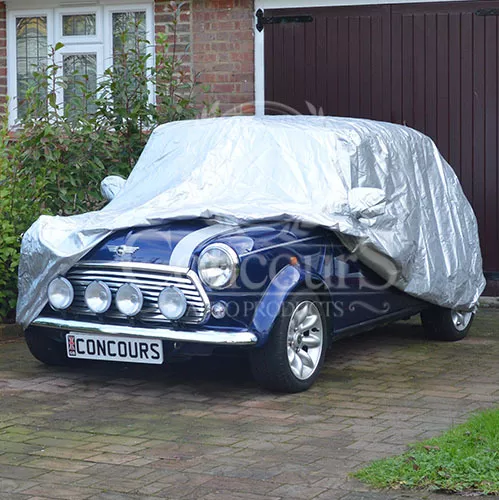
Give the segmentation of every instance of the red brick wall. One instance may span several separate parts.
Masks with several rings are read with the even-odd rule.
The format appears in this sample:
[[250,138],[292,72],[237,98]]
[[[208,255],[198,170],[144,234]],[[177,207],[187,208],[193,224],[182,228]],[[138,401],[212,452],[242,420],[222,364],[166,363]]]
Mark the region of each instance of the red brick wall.
[[[200,82],[208,84],[210,89],[206,96],[212,102],[218,102],[222,112],[226,112],[236,107],[235,113],[246,112],[252,112],[252,104],[254,100],[254,51],[253,28],[253,0],[192,0],[192,46],[193,68],[195,72],[200,74]],[[241,105],[246,103],[250,105],[241,110]]]
[[[178,53],[182,58],[187,67],[189,68],[192,60],[191,53],[192,47],[191,24],[192,18],[191,5],[190,1],[182,2],[180,9],[180,14],[178,17],[176,29],[177,33],[177,40],[176,49]],[[170,5],[170,0],[155,0],[155,34],[167,32],[167,27],[170,26],[174,18],[172,7]],[[172,40],[170,36],[170,43]],[[170,44],[170,50],[172,48]]]
[[7,74],[6,51],[6,8],[4,2],[0,1],[0,114],[3,114],[7,91]]
[[[252,111],[252,104],[254,99],[253,0],[191,0],[184,3],[178,27],[179,52],[187,51],[185,59],[187,69],[198,76],[199,84],[206,84],[208,91],[200,95],[200,100],[216,104],[222,112],[232,111],[236,113]],[[155,0],[155,19],[156,33],[165,32],[172,18],[169,0]],[[251,103],[248,107],[241,109],[241,104]]]

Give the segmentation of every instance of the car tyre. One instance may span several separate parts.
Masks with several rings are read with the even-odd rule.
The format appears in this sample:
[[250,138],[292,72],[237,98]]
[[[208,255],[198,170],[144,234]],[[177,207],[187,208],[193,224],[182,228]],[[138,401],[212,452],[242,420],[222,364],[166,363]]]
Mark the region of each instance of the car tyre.
[[430,338],[435,340],[450,341],[458,341],[464,339],[467,335],[474,319],[474,313],[449,309],[440,307],[433,307],[426,310],[421,313],[421,318],[424,329]]
[[66,347],[64,342],[53,338],[50,335],[50,331],[43,328],[29,328],[24,332],[27,345],[31,353],[36,359],[49,366],[63,366],[69,364],[69,360],[66,353]]
[[297,292],[287,299],[280,312],[269,335],[269,339],[263,347],[254,349],[250,355],[250,362],[252,373],[255,379],[261,386],[274,391],[292,393],[300,392],[310,388],[317,378],[324,362],[327,345],[327,324],[322,305],[315,295],[306,292]]

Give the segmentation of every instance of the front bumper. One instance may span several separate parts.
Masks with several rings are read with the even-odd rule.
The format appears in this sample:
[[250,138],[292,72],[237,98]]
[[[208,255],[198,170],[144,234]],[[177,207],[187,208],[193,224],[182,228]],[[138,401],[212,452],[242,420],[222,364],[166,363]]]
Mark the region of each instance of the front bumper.
[[242,346],[255,345],[258,341],[257,336],[251,332],[247,331],[223,331],[198,329],[190,330],[178,330],[162,328],[148,328],[120,325],[101,324],[83,321],[71,320],[61,318],[39,317],[32,322],[32,326],[44,327],[77,332],[86,333],[117,335],[151,338],[173,341],[210,344],[210,345],[231,346]]

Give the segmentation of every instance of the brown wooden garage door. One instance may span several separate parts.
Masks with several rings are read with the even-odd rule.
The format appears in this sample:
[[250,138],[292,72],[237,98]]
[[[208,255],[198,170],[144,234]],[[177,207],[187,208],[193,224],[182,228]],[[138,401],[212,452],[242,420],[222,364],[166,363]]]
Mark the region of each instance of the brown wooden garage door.
[[[485,269],[491,279],[499,270],[498,139],[499,25],[499,1],[467,1],[459,2],[274,10],[265,10],[265,17],[312,16],[312,22],[291,22],[265,25],[265,100],[284,104],[306,114],[321,107],[326,115],[363,117],[405,124],[422,131],[433,138],[460,178],[466,194],[473,205],[479,221]],[[267,111],[272,113],[276,107],[268,105]]]

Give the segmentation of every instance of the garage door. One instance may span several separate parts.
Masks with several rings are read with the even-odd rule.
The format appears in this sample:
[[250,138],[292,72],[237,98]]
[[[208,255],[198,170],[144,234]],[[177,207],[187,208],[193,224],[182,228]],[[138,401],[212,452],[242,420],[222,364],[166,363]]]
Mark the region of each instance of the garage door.
[[[466,195],[473,205],[479,221],[485,268],[489,279],[499,276],[498,128],[499,36],[499,1],[467,1],[458,2],[273,10],[265,10],[265,98],[305,114],[322,111],[327,115],[362,117],[388,121],[408,125],[431,136],[460,178]],[[267,105],[267,113],[273,113],[277,109],[275,105]],[[488,292],[494,292],[494,283]]]

